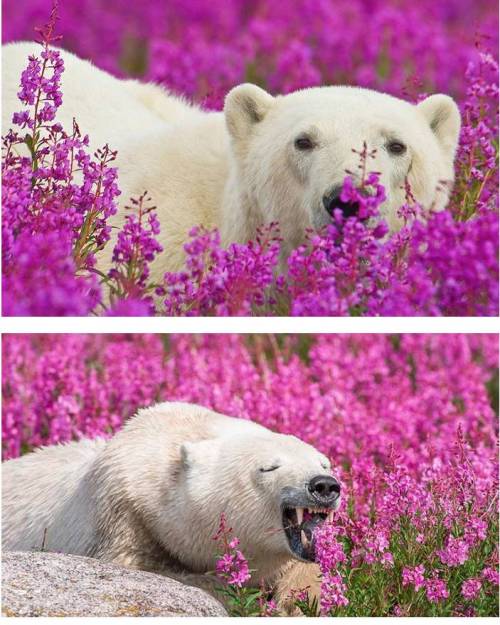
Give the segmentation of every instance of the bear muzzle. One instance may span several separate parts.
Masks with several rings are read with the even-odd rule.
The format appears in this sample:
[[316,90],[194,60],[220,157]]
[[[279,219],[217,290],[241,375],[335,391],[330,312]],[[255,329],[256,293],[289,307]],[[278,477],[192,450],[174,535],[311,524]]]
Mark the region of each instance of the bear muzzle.
[[315,530],[326,521],[333,522],[334,512],[339,506],[341,488],[339,482],[330,475],[319,475],[314,477],[306,484],[304,489],[288,487],[282,490],[282,517],[283,529],[291,552],[298,560],[315,561],[315,541],[314,536]]
[[336,209],[340,209],[344,218],[352,217],[357,215],[359,211],[359,202],[345,202],[341,200],[342,186],[336,186],[324,195],[322,200],[324,208],[332,218]]

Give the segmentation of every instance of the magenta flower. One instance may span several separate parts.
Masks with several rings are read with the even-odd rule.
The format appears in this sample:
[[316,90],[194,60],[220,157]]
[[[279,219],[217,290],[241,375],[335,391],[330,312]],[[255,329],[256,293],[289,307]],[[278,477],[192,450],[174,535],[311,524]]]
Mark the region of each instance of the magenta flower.
[[238,549],[233,549],[231,553],[227,553],[217,560],[216,565],[216,573],[219,578],[227,583],[227,584],[241,587],[251,578],[248,568],[248,564],[242,553]]
[[468,600],[473,600],[477,598],[480,592],[482,585],[481,580],[475,578],[464,581],[462,585],[461,593],[464,598]]
[[449,592],[445,581],[435,578],[429,579],[425,581],[426,595],[428,600],[433,603],[438,603],[443,600],[447,599],[449,596]]
[[219,528],[214,538],[218,543],[223,552],[217,559],[215,567],[217,577],[227,584],[236,586],[241,588],[244,584],[250,580],[251,576],[246,559],[238,548],[240,540],[236,537],[230,538],[232,531],[226,524],[225,514],[221,514]]
[[402,580],[403,586],[413,585],[414,589],[417,591],[425,586],[426,582],[424,575],[425,568],[423,564],[413,568],[404,567],[402,573]]
[[322,615],[328,615],[332,609],[348,605],[349,601],[345,595],[346,593],[346,586],[341,576],[337,574],[328,573],[324,573],[322,578],[321,585],[320,608]]
[[388,551],[383,553],[380,557],[380,563],[386,568],[390,568],[394,566],[394,558],[391,552]]
[[469,545],[464,539],[456,538],[450,535],[447,540],[445,548],[436,552],[442,563],[452,567],[454,566],[458,566],[466,562],[469,556]]
[[346,562],[346,556],[344,552],[342,544],[336,539],[339,534],[339,529],[330,524],[325,523],[316,530],[314,534],[314,540],[316,561],[319,565],[323,573],[327,573],[337,568],[339,564]]
[[491,567],[486,567],[481,571],[481,576],[487,581],[494,585],[498,586],[499,584],[499,576],[498,569],[495,569]]

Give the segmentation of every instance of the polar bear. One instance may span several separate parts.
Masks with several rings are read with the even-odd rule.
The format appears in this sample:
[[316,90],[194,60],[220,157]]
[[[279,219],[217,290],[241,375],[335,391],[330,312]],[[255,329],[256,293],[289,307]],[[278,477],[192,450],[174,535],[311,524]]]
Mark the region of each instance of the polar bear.
[[[62,79],[63,102],[56,119],[69,129],[75,117],[82,131],[89,134],[92,150],[107,144],[118,152],[119,185],[122,191],[119,213],[111,219],[114,237],[124,221],[131,195],[136,197],[147,190],[156,208],[162,229],[158,239],[164,250],[151,265],[151,278],[158,283],[166,271],[181,270],[185,261],[184,243],[192,226],[218,227],[223,245],[251,240],[260,226],[278,221],[282,238],[281,270],[285,268],[287,255],[303,241],[306,228],[319,228],[329,223],[334,208],[339,208],[348,216],[355,214],[358,206],[340,201],[339,192],[347,170],[353,173],[354,182],[359,184],[359,151],[366,142],[369,151],[376,150],[367,167],[380,173],[388,198],[379,210],[393,232],[402,225],[397,209],[404,203],[406,179],[417,201],[427,209],[441,210],[446,204],[454,175],[453,166],[460,128],[460,112],[451,97],[439,94],[430,96],[417,105],[371,90],[347,86],[314,87],[274,97],[255,84],[236,85],[227,95],[223,112],[207,112],[154,85],[118,79],[63,50],[65,69]],[[39,53],[40,48],[30,42],[5,45],[3,52],[3,131],[11,126],[12,114],[22,108],[17,97],[19,78],[29,55]],[[99,269],[107,272],[111,262],[112,242],[98,258]]]
[[333,475],[328,458],[309,445],[292,436],[275,433],[253,422],[225,416],[193,404],[166,402],[141,410],[111,440],[97,439],[48,447],[2,464],[2,547],[8,550],[46,550],[87,556],[180,578],[194,585],[208,586],[206,573],[215,569],[217,547],[213,539],[222,513],[240,541],[241,549],[254,572],[251,582],[256,585],[262,579],[276,586],[276,594],[284,606],[292,584],[297,588],[311,587],[313,593],[318,591],[319,571],[314,562],[314,529],[333,517],[340,501],[340,484]]

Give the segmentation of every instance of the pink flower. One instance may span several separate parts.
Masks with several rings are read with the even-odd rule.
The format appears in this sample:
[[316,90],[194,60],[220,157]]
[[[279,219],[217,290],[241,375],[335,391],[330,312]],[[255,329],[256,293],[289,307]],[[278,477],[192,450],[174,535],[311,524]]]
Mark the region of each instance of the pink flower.
[[425,582],[424,573],[425,569],[423,564],[413,568],[404,567],[402,573],[402,580],[403,586],[413,585],[416,591],[425,586]]
[[366,541],[366,545],[367,549],[375,551],[382,553],[386,550],[389,545],[389,541],[385,532],[378,531],[371,540]]
[[323,573],[328,573],[337,567],[337,565],[346,561],[346,556],[344,552],[342,544],[337,539],[339,529],[328,523],[325,523],[314,532],[316,562],[319,564],[320,568]]
[[380,557],[380,563],[386,568],[390,568],[394,566],[394,561],[393,556],[391,552],[384,552]]
[[497,586],[499,585],[499,578],[498,569],[495,569],[491,567],[487,567],[482,570],[481,575],[484,579],[493,584]]
[[442,563],[451,566],[458,566],[466,562],[469,556],[469,546],[467,542],[460,538],[456,538],[450,535],[447,540],[445,549],[439,550],[436,552]]
[[323,575],[321,583],[320,605],[321,615],[327,615],[334,608],[348,605],[349,601],[345,595],[346,591],[346,587],[340,575],[336,574],[327,573]]
[[392,612],[394,616],[399,617],[406,616],[406,612],[402,609],[400,605],[395,605]]
[[482,585],[479,579],[472,578],[463,582],[461,590],[461,593],[464,598],[468,600],[473,600],[477,598],[481,589]]
[[236,549],[231,549],[231,551],[222,555],[216,562],[216,573],[219,578],[227,583],[227,584],[242,587],[251,577],[248,566],[248,562],[240,551]]
[[429,579],[425,581],[426,595],[428,600],[433,603],[438,603],[442,600],[448,598],[449,592],[445,581],[435,578]]
[[258,599],[260,611],[260,616],[264,617],[277,616],[278,614],[278,608],[276,602],[272,599],[266,601],[264,596],[262,595]]
[[247,561],[241,551],[236,548],[239,544],[239,539],[235,537],[230,538],[232,528],[228,527],[226,523],[226,519],[224,513],[220,517],[219,527],[217,532],[213,539],[217,541],[224,553],[217,559],[215,568],[217,577],[229,585],[233,585],[241,588],[251,577]]
[[467,542],[472,546],[478,541],[486,539],[487,533],[488,525],[485,520],[477,517],[473,517],[468,519],[465,529],[464,536]]

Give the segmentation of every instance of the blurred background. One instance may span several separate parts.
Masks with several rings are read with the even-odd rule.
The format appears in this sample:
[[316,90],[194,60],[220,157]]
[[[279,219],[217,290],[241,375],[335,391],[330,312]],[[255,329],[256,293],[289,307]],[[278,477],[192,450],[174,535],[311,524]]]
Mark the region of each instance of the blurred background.
[[[327,83],[352,84],[383,90],[399,96],[413,98],[424,92],[443,91],[459,98],[464,95],[464,73],[468,63],[477,53],[477,48],[496,52],[498,39],[498,3],[492,0],[283,0],[279,3],[271,0],[148,0],[137,2],[123,0],[62,0],[59,4],[59,32],[63,37],[61,45],[115,74],[141,77],[158,82],[211,108],[219,108],[228,89],[238,83],[249,80],[273,92],[287,92],[299,88]],[[34,28],[48,21],[52,0],[3,0],[3,42],[34,38]]]
[[255,420],[274,430],[293,433],[335,457],[347,467],[365,455],[376,463],[397,448],[415,472],[421,471],[420,461],[441,454],[447,458],[459,427],[472,446],[489,457],[496,443],[498,404],[498,335],[343,335],[212,334],[208,335],[92,334],[28,334],[2,336],[2,443],[4,460],[41,446],[85,437],[109,436],[140,408],[164,400],[191,401],[233,416]]

